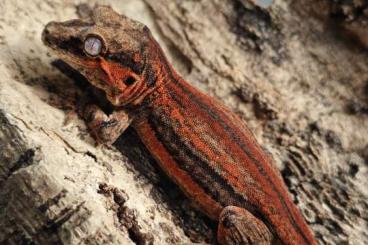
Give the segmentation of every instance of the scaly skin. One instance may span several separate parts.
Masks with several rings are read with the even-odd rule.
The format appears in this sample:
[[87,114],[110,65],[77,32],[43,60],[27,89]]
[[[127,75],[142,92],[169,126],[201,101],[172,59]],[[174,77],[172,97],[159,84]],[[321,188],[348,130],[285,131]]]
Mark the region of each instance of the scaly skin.
[[[103,143],[112,144],[128,125],[132,125],[150,152],[170,178],[174,180],[188,197],[210,218],[219,221],[218,239],[221,244],[317,244],[307,224],[291,200],[279,173],[273,165],[271,157],[265,154],[244,122],[237,116],[219,102],[197,90],[179,76],[167,61],[161,49],[145,26],[116,13],[109,7],[99,6],[94,9],[90,18],[58,23],[52,22],[47,25],[43,33],[43,42],[63,59],[84,74],[93,85],[105,91],[107,97],[116,110],[109,116],[95,105],[86,105],[83,115],[97,140]],[[102,42],[103,48],[98,55],[91,57],[83,45],[90,36],[96,37]]]

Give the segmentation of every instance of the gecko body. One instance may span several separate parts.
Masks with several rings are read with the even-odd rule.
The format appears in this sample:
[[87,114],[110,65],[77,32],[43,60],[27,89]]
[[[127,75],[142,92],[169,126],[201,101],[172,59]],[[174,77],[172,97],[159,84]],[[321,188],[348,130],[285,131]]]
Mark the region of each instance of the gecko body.
[[162,50],[146,26],[116,13],[108,6],[97,6],[93,11],[91,17],[63,22],[52,22],[47,25],[43,33],[43,42],[59,56],[83,74],[91,84],[104,91],[107,98],[114,107],[114,111],[108,116],[97,105],[87,105],[82,113],[87,123],[98,142],[110,144],[130,125],[135,129],[148,150],[166,173],[196,205],[199,209],[212,219],[218,221],[218,241],[223,244],[317,244],[309,228],[298,210],[291,200],[286,187],[270,156],[264,152],[244,122],[236,115],[219,102],[196,89],[184,80],[174,69],[167,60]]

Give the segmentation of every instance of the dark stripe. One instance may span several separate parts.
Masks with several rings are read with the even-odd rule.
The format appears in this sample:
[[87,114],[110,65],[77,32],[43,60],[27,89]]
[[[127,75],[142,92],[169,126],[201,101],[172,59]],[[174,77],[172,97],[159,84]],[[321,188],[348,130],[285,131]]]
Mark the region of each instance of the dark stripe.
[[145,81],[148,86],[148,87],[152,87],[156,84],[157,80],[156,72],[154,71],[150,65],[148,65],[146,66],[145,75]]
[[[194,147],[190,147],[187,143],[183,142],[182,137],[178,135],[170,122],[172,122],[172,118],[168,118],[164,116],[165,112],[161,112],[158,114],[153,114],[148,117],[148,123],[154,132],[157,139],[162,143],[165,148],[174,159],[175,162],[180,169],[184,171],[193,179],[195,183],[199,184],[202,189],[214,200],[220,203],[224,207],[230,205],[229,200],[232,205],[239,206],[243,206],[257,217],[261,219],[264,219],[263,215],[258,211],[256,207],[249,203],[243,196],[236,192],[230,184],[220,175],[211,168],[210,164],[201,158],[196,151]],[[218,188],[214,187],[217,183],[221,186]],[[223,190],[224,192],[219,191],[217,190]],[[208,177],[210,181],[207,181]]]
[[[230,177],[239,181],[245,181],[246,186],[246,188],[254,188],[259,194],[264,193],[262,194],[266,195],[266,193],[257,182],[253,181],[246,181],[248,179],[244,178],[240,180],[237,176],[234,176],[232,172],[227,171],[226,169],[221,168],[219,169],[225,172],[222,176],[225,174],[228,177]],[[176,95],[174,90],[169,90],[165,91],[165,93],[170,96],[171,101],[176,101],[177,105],[175,109],[180,111],[180,114],[185,115],[185,113],[182,108],[185,108],[189,105],[183,99]],[[232,154],[228,148],[226,147],[222,147],[222,149],[227,157],[228,158],[232,158]],[[219,155],[224,153],[220,153],[217,149],[211,148],[210,148],[212,151],[212,155]],[[207,139],[203,138],[201,134],[197,134],[196,136],[203,142],[207,142]],[[220,161],[216,161],[208,158],[212,163],[216,163],[220,165],[224,162]],[[186,124],[184,125],[188,128],[192,128],[193,130],[193,126]],[[213,140],[220,143],[221,139],[216,141],[216,139],[212,137]],[[208,137],[211,137],[211,134],[207,134]],[[205,153],[201,151],[202,154],[206,154]],[[202,150],[197,148],[198,151]],[[210,144],[208,144],[208,147],[210,147]],[[195,147],[194,144],[193,147]]]
[[[276,193],[280,202],[286,211],[289,218],[293,225],[306,242],[307,244],[309,241],[303,231],[295,220],[293,215],[284,200],[284,198],[281,194],[277,189],[272,181],[263,168],[260,162],[252,156],[252,155],[247,149],[239,137],[230,126],[227,125],[210,107],[205,104],[186,88],[181,84],[173,73],[172,69],[168,63],[166,57],[160,52],[161,48],[160,47],[153,38],[151,40],[155,45],[158,51],[158,57],[160,62],[163,66],[162,68],[168,76],[167,80],[168,78],[173,83],[177,85],[182,91],[185,94],[196,104],[203,110],[207,113],[216,121],[220,124],[229,135],[232,140],[240,146],[240,147],[247,156],[255,165],[261,175],[264,176],[274,192]],[[142,104],[147,104],[151,103],[149,98]]]
[[134,62],[132,56],[134,54],[129,54],[122,52],[120,53],[111,53],[107,55],[106,54],[106,59],[110,61],[116,62],[124,66],[129,68],[135,73],[140,75],[143,71],[143,62]]
[[234,130],[223,121],[219,115],[214,112],[210,106],[208,106],[195,95],[185,87],[179,82],[176,82],[176,84],[182,91],[185,94],[197,105],[209,115],[216,121],[220,124],[229,135],[232,140],[240,146],[243,151],[248,157],[251,161],[255,163],[255,165],[262,176],[264,176],[274,192],[276,193],[282,205],[287,212],[290,220],[299,233],[308,244],[309,240],[305,235],[303,231],[295,220],[294,217],[280,192],[279,192],[260,162],[256,159],[253,156],[248,150]]
[[[87,57],[83,50],[83,43],[79,38],[73,37],[68,37],[70,38],[64,40],[55,38],[54,36],[50,35],[49,35],[45,37],[45,42],[49,44],[47,45],[49,46],[55,50],[60,49],[64,50],[65,52],[70,53],[78,57],[86,58]],[[56,45],[56,48],[53,48],[53,45]]]

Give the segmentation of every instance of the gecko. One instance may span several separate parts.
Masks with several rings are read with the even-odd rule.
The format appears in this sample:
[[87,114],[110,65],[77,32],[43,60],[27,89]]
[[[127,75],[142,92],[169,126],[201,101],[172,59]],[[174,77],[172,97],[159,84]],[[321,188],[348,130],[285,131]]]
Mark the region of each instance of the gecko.
[[313,245],[317,242],[302,215],[291,199],[280,173],[274,165],[272,157],[264,151],[244,121],[220,102],[195,88],[177,73],[166,57],[162,49],[151,33],[147,26],[118,13],[108,6],[98,5],[91,11],[91,16],[60,22],[52,21],[46,25],[42,33],[43,43],[59,57],[85,76],[93,86],[103,91],[114,110],[107,115],[97,104],[90,103],[85,105],[81,113],[91,133],[99,143],[111,145],[129,125],[134,129],[150,153],[164,171],[180,188],[196,207],[211,219],[218,222],[217,241],[221,244],[284,244]]

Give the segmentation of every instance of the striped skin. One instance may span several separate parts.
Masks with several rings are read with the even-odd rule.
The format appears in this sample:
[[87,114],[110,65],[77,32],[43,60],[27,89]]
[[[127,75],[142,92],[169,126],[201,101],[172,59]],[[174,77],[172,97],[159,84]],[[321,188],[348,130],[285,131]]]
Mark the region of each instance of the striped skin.
[[161,96],[157,96],[147,104],[145,116],[133,125],[144,143],[151,153],[170,177],[177,183],[188,197],[196,203],[198,207],[212,219],[217,220],[222,209],[230,205],[244,208],[261,220],[269,227],[284,244],[317,244],[303,218],[290,199],[285,186],[280,176],[272,165],[272,160],[264,153],[252,134],[242,120],[218,102],[195,89],[173,72],[165,78],[171,80],[165,82],[155,91]]
[[[166,59],[160,47],[145,26],[115,12],[108,6],[97,6],[93,11],[92,18],[62,22],[50,22],[42,33],[44,43],[75,68],[85,75],[92,85],[104,90],[108,99],[119,113],[123,109],[129,110],[129,114],[112,119],[113,124],[102,121],[89,122],[97,131],[101,129],[100,125],[107,129],[105,135],[112,143],[121,131],[115,132],[112,126],[118,122],[122,124],[120,129],[128,126],[127,116],[132,116],[132,124],[148,149],[164,170],[197,206],[212,219],[219,220],[220,213],[229,206],[236,206],[232,210],[240,210],[244,219],[254,216],[259,219],[251,225],[263,229],[258,220],[263,222],[274,235],[284,244],[317,244],[304,220],[290,199],[281,177],[272,164],[272,159],[266,155],[242,120],[218,102],[195,89],[178,76]],[[82,45],[86,37],[92,34],[104,43],[105,51],[95,58],[86,55]],[[245,226],[238,228],[246,232]]]

